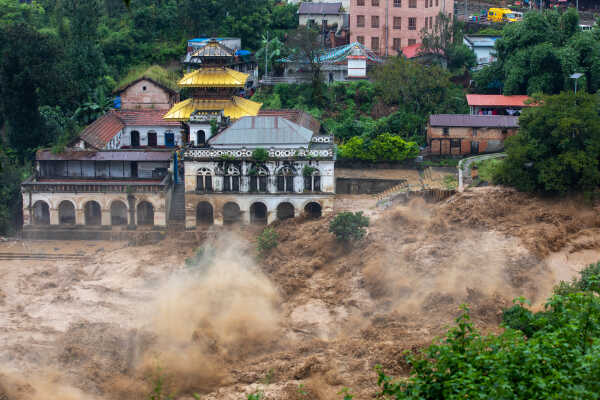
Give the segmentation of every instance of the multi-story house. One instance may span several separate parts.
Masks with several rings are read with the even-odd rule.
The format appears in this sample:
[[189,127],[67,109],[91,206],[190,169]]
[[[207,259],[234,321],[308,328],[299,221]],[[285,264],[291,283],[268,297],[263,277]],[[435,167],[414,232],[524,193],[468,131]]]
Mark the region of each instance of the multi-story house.
[[454,5],[454,0],[351,0],[350,9],[350,42],[360,42],[381,56],[395,56],[403,47],[420,43],[420,33],[422,29],[432,29],[440,13],[444,13],[451,17]]

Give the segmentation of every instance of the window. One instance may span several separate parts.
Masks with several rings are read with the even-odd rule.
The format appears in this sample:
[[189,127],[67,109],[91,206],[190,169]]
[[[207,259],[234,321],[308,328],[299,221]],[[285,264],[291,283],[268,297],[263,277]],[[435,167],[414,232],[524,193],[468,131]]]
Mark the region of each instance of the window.
[[424,3],[424,7],[427,8],[428,8],[428,6],[429,0],[425,0]]
[[365,16],[363,15],[357,15],[357,27],[364,27],[365,25]]
[[433,0],[429,0],[429,7],[433,7]]
[[508,131],[507,129],[502,129],[502,134],[505,135],[509,132]]
[[364,36],[357,36],[356,41],[361,44],[364,45]]
[[417,44],[416,43],[416,39],[408,39],[408,44],[409,46]]
[[371,19],[371,27],[374,28],[378,28],[379,26],[379,16],[372,16]]
[[451,138],[450,143],[451,148],[461,148],[461,139],[452,139]]
[[379,5],[379,0],[372,0],[371,3],[373,7],[378,7]]
[[393,29],[401,29],[401,17],[394,17],[393,20]]
[[154,131],[149,131],[147,134],[147,140],[148,144],[146,144],[150,147],[156,147],[157,145],[157,133]]
[[409,0],[409,8],[417,8],[417,0]]
[[304,190],[307,191],[316,192],[320,192],[320,174],[318,170],[315,170],[311,175],[305,176],[304,177]]
[[439,5],[439,0],[436,0],[435,2],[435,6],[438,7]]
[[443,130],[443,134],[444,136],[448,136],[449,134],[449,129],[448,127],[444,127]]
[[259,167],[257,170],[253,171],[250,177],[250,192],[267,192],[267,186],[268,172],[264,167]]
[[401,39],[399,38],[393,38],[393,49],[396,50],[400,50],[401,48]]
[[432,29],[433,27],[433,18],[431,15],[429,18],[429,28]]
[[377,37],[372,37],[371,40],[371,50],[378,52],[379,50],[379,38]]
[[393,5],[393,7],[400,8],[401,6],[401,0],[394,0]]
[[223,192],[238,192],[240,187],[240,174],[239,169],[232,165],[228,167],[226,175],[224,177]]
[[142,88],[143,91],[146,91],[147,89],[146,85],[145,87],[144,85]]
[[365,4],[365,0],[357,0],[357,6],[364,6]]
[[197,177],[197,182],[196,191],[211,192],[213,191],[212,179],[212,175],[210,170],[206,168],[202,168],[198,170]]
[[411,30],[416,30],[416,18],[414,17],[409,17],[408,20],[408,29]]
[[473,137],[477,136],[477,128],[472,128],[472,136],[475,136]]
[[280,192],[293,192],[293,188],[294,174],[291,168],[287,167],[283,167],[278,173],[277,178],[277,190]]

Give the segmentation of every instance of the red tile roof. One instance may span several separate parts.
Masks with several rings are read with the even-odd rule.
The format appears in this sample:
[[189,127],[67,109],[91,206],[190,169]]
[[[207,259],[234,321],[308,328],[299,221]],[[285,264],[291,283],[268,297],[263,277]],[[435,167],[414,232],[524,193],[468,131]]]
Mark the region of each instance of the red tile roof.
[[278,116],[284,118],[301,126],[310,130],[315,134],[319,134],[321,124],[311,115],[306,112],[301,110],[287,109],[281,110],[260,110],[258,116]]
[[418,43],[416,44],[407,46],[403,48],[402,49],[402,53],[406,58],[410,59],[414,58],[418,56],[421,45],[422,44]]
[[486,107],[528,107],[533,105],[524,103],[529,99],[529,97],[525,95],[516,95],[512,96],[496,95],[466,94],[467,101],[469,106]]
[[111,139],[127,126],[147,126],[178,127],[180,122],[163,120],[164,110],[135,110],[121,111],[113,110],[99,118],[84,129],[80,135],[80,138],[93,147],[98,149],[102,149],[109,143]]

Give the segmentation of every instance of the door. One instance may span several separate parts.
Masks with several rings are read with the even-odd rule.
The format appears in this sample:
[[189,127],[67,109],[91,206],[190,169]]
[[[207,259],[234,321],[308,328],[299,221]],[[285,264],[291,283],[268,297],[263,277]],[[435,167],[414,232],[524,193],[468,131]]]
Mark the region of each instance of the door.
[[136,162],[132,162],[130,163],[131,171],[131,177],[138,177],[138,163]]
[[157,145],[157,133],[152,131],[148,132],[148,146],[151,147],[156,147]]
[[476,141],[472,141],[471,144],[471,153],[474,154],[478,154],[479,152],[479,142]]
[[134,147],[139,147],[140,145],[140,135],[138,131],[132,131],[131,134],[131,146]]
[[174,142],[174,134],[172,133],[165,133],[165,146],[170,147],[174,147],[175,143]]

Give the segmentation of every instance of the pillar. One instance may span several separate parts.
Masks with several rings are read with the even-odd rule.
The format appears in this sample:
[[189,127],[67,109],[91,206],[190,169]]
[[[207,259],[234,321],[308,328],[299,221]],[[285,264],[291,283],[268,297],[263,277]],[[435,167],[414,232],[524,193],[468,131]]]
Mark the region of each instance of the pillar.
[[[50,217],[50,224],[53,225],[58,225],[60,224],[59,217],[59,213],[57,208],[51,208],[49,209]],[[32,222],[31,220],[30,223]]]
[[80,208],[76,208],[75,211],[75,224],[78,225],[85,225],[85,216],[84,209]]
[[277,217],[277,212],[275,208],[274,210],[270,211],[268,211],[267,216],[267,224],[270,224],[276,221]]
[[[154,212],[154,225],[157,226],[161,227],[165,227],[167,226],[166,219],[166,214],[164,209],[157,211]],[[186,217],[186,224],[187,222],[187,215]]]
[[110,226],[111,224],[111,214],[110,209],[102,209],[101,212],[101,225],[104,226]]
[[246,225],[249,225],[251,222],[251,214],[249,208],[246,210],[240,210],[241,214],[241,222]]

